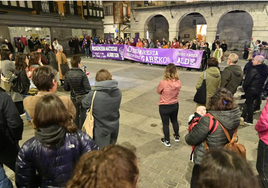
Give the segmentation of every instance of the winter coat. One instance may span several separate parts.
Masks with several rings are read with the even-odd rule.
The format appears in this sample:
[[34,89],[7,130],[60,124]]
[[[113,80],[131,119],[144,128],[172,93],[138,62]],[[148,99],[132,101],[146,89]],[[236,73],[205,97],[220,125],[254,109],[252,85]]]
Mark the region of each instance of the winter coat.
[[1,165],[0,168],[0,187],[3,188],[13,188],[12,182],[9,180],[5,173],[5,171]]
[[[115,131],[118,131],[119,127],[119,119],[120,115],[119,111],[122,95],[120,90],[118,87],[118,82],[114,80],[107,80],[105,81],[100,81],[95,83],[95,90],[97,91],[95,97],[93,105],[94,126],[98,127],[104,133],[102,134],[108,135]],[[95,91],[93,90],[88,94],[84,100],[83,98],[82,104],[83,108],[88,109],[91,107],[92,98]]]
[[[217,57],[218,63],[221,63],[221,59],[223,55],[223,52],[221,48],[219,48],[218,56]],[[212,57],[215,57],[217,49],[215,49],[215,50]]]
[[90,48],[90,42],[88,41],[84,43],[84,48]]
[[174,104],[178,102],[178,97],[181,87],[181,81],[179,80],[162,80],[159,84],[157,88],[157,91],[160,95],[160,99],[158,104],[161,105],[167,105]]
[[53,51],[49,51],[46,55],[46,57],[48,61],[48,65],[52,67],[56,70],[58,71],[59,70],[58,67],[58,63],[57,62],[55,53]]
[[35,132],[36,136],[30,139],[24,143],[18,155],[18,158],[16,164],[16,176],[15,174],[16,184],[20,187],[29,187],[32,179],[33,181],[36,177],[36,170],[41,177],[41,188],[50,187],[58,188],[61,187],[65,187],[66,183],[71,177],[76,164],[80,158],[82,154],[89,152],[93,150],[98,150],[98,148],[93,140],[85,133],[79,130],[75,133],[71,133],[67,132],[60,138],[60,131],[54,132],[48,132],[54,137],[45,139],[45,137],[38,138]]
[[228,51],[227,50],[227,44],[225,42],[223,45],[223,42],[220,46],[220,47],[223,51],[224,52]]
[[[221,82],[221,77],[220,72],[218,68],[219,67],[208,67],[210,68],[206,69],[206,103],[205,105],[207,109],[209,104],[210,99],[214,94],[216,90],[220,88]],[[196,89],[199,89],[201,86],[203,82],[204,74],[204,72],[202,72],[197,82]]]
[[147,48],[155,48],[155,45],[152,41],[148,43],[148,45],[149,47]]
[[66,77],[62,74],[60,65],[62,64],[66,64],[67,63],[68,65],[68,62],[65,54],[64,53],[59,51],[56,55],[56,60],[58,64],[59,74],[59,78],[60,80],[64,80],[65,78]]
[[[209,149],[210,148],[221,148],[226,144],[228,143],[228,140],[223,130],[219,124],[216,129],[214,133],[208,134],[209,130],[209,124],[210,118],[207,116],[203,116],[200,120],[197,125],[194,126],[191,132],[188,133],[185,137],[185,139],[186,143],[192,146],[195,146],[194,153],[194,163],[200,165],[203,157],[206,151],[204,145],[204,141],[206,138]],[[228,131],[231,138],[236,128],[237,129],[240,123],[240,112],[238,108],[236,108],[236,109],[228,111],[209,111],[209,113],[217,119]]]
[[6,145],[10,145],[8,143],[12,142],[16,142],[22,139],[23,126],[23,122],[17,109],[14,103],[11,98],[4,90],[0,88],[0,148],[5,148]]
[[[32,120],[34,117],[35,106],[38,101],[45,95],[50,94],[50,92],[42,91],[40,91],[36,94],[38,95],[26,97],[23,101],[23,104],[25,109],[29,115]],[[73,103],[69,97],[65,96],[59,96],[59,97],[62,101],[64,104],[66,108],[72,116],[74,119],[76,116],[76,110]]]
[[248,70],[243,84],[243,88],[246,94],[248,92],[258,95],[263,91],[263,87],[268,74],[268,67],[264,64],[258,64],[260,65],[253,66]]
[[143,47],[143,43],[141,41],[136,43],[136,47],[141,48]]
[[258,121],[255,126],[255,130],[258,132],[260,140],[262,140],[267,146],[268,144],[268,99],[267,97],[267,101],[266,105],[262,111],[261,115]]
[[[66,91],[71,91],[71,96],[74,97],[76,95],[83,95],[88,93],[91,89],[91,88],[87,75],[79,68],[71,68],[70,71],[67,72],[65,76],[64,89]],[[75,93],[73,92],[72,88],[74,89]]]
[[177,42],[172,42],[171,47],[172,48],[179,48],[179,43]]
[[243,79],[243,72],[241,66],[237,65],[231,65],[227,67],[226,67],[221,74],[221,86],[224,87],[230,91],[231,91],[234,95],[238,87],[241,83]]

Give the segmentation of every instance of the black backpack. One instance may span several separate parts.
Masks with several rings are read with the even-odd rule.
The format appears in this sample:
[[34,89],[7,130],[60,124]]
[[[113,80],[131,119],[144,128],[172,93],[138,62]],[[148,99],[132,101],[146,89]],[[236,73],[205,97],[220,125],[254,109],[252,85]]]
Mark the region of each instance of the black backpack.
[[22,71],[20,71],[12,81],[11,89],[15,92],[17,92],[21,94],[23,94],[23,92],[27,87],[21,80],[20,75]]

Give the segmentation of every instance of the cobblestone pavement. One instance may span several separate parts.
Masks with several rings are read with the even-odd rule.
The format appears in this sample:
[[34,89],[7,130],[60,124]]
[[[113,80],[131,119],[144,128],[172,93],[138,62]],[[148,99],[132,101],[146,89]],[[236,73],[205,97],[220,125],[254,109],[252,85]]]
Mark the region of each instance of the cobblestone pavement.
[[[121,107],[120,130],[118,143],[132,148],[136,150],[139,161],[140,170],[139,187],[144,188],[172,188],[170,187],[185,188],[190,187],[189,185],[193,164],[189,159],[189,155],[192,148],[184,142],[184,137],[187,132],[187,126],[188,116],[193,113],[195,109],[195,105],[192,99],[195,93],[195,86],[200,72],[194,70],[190,71],[183,69],[179,69],[179,73],[182,84],[182,88],[179,97],[179,111],[178,118],[180,125],[181,142],[176,143],[171,138],[171,147],[164,146],[159,140],[162,136],[162,126],[158,110],[158,104],[159,96],[156,91],[156,88],[163,77],[165,66],[149,66],[137,63],[132,63],[128,61],[118,61],[108,60],[88,59],[82,58],[82,64],[87,66],[87,70],[90,72],[89,78],[91,85],[94,85],[95,74],[99,69],[104,68],[108,69],[112,74],[114,79],[118,80],[120,89],[122,90],[123,95]],[[258,137],[253,126],[241,126],[238,132],[240,142],[246,146],[247,150],[247,158],[255,170]],[[27,124],[25,119],[25,125],[23,139],[20,143],[21,145],[28,139],[32,137],[34,132]],[[57,94],[69,96],[69,92],[65,92],[59,86]],[[11,171],[7,169],[7,175],[14,181],[14,175]],[[243,67],[246,61],[240,60],[239,63]],[[222,70],[226,63],[224,62],[220,65]],[[255,123],[260,114],[254,116]],[[173,132],[170,126],[171,133]],[[244,101],[237,101],[240,103]]]

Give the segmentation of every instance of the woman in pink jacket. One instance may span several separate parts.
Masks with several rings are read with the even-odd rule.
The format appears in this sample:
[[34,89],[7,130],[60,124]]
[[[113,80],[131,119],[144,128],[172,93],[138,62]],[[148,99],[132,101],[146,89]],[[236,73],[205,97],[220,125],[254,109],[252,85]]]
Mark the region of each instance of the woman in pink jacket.
[[267,101],[265,108],[262,111],[261,115],[256,125],[255,126],[255,130],[258,132],[260,140],[259,141],[257,158],[257,162],[256,167],[258,172],[264,188],[268,188],[268,98]]
[[177,68],[173,63],[169,63],[171,64],[168,64],[165,71],[164,78],[159,84],[157,90],[157,91],[160,95],[159,106],[159,111],[162,121],[163,126],[164,138],[161,138],[161,142],[167,146],[170,147],[170,143],[169,124],[169,120],[170,120],[173,126],[174,134],[175,141],[178,142],[180,141],[179,130],[179,125],[177,120],[178,112],[179,108],[178,99],[179,92],[181,88],[181,82],[180,82],[178,73]]

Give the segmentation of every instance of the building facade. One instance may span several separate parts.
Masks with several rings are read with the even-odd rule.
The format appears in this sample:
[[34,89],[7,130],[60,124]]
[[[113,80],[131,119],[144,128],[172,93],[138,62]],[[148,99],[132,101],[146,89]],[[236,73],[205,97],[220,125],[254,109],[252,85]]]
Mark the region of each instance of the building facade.
[[103,21],[104,15],[102,1],[45,1],[0,1],[0,43],[7,39],[14,44],[14,38],[17,37],[31,37],[30,36],[42,38],[46,38],[46,40],[52,42],[54,38],[57,38],[60,44],[64,47],[65,51],[69,50],[68,42],[69,38],[77,36],[78,37],[83,37],[84,35],[93,36],[97,35],[103,37],[104,33]]
[[103,20],[104,24],[104,35],[106,39],[109,35],[111,39],[118,37],[118,38],[122,37],[123,38],[130,37],[130,32],[131,34],[130,27],[130,1],[105,1],[103,2],[104,10],[104,14],[105,16]]
[[184,39],[188,41],[195,39],[203,40],[212,43],[217,37],[220,41],[225,40],[229,45],[229,49],[236,49],[240,50],[243,48],[246,41],[255,40],[257,39],[267,41],[268,37],[268,1],[256,1],[252,2],[246,1],[210,1],[199,1],[190,2],[184,1],[135,1],[131,3],[131,35],[133,38],[137,32],[141,38],[147,38],[149,37],[155,40],[157,39],[162,40],[162,37],[166,38],[171,41],[174,38]]

